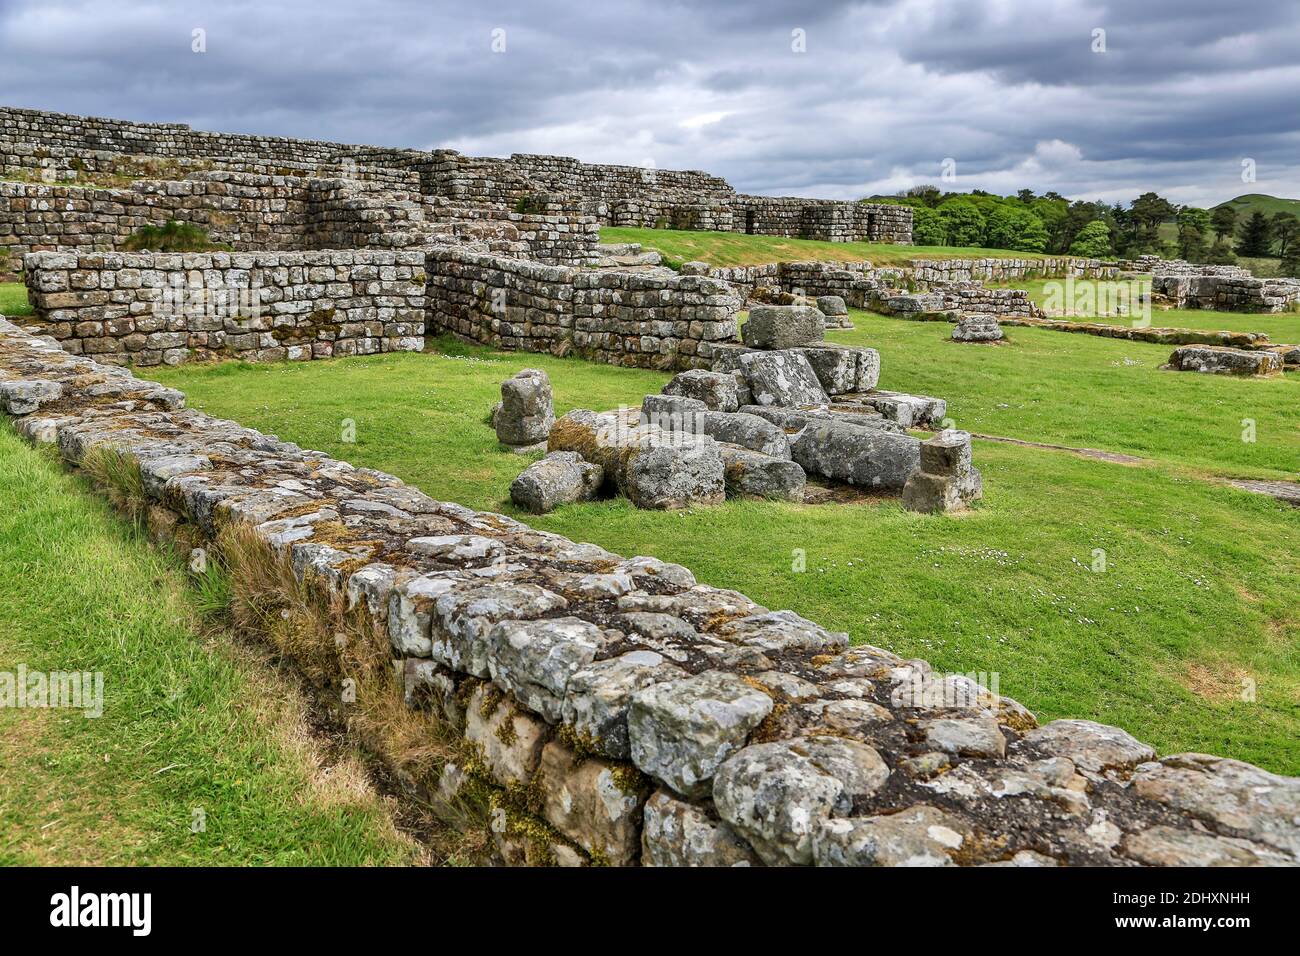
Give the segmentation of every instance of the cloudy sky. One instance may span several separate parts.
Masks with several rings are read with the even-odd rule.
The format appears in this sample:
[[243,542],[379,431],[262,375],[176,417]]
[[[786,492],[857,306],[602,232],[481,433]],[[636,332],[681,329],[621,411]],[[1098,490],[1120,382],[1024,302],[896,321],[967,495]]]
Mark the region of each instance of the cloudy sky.
[[[558,153],[590,161],[707,169],[750,193],[852,198],[933,181],[949,189],[1054,190],[1073,198],[1123,200],[1152,188],[1178,202],[1209,205],[1248,191],[1300,197],[1300,5],[1293,0],[1127,0],[869,0],[865,2],[754,0],[588,0],[581,2],[462,0],[206,0],[0,0],[0,103],[145,121],[187,122],[198,128],[425,148],[445,145],[471,154]],[[207,52],[193,52],[195,30],[203,30]],[[1242,181],[1246,160],[1253,161],[1256,182]],[[945,159],[957,178],[942,181]]]

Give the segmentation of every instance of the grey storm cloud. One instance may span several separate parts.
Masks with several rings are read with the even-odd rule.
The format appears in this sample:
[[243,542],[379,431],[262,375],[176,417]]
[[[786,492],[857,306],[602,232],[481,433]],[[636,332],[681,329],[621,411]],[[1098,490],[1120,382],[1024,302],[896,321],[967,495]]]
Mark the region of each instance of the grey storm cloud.
[[[5,104],[150,121],[186,122],[200,128],[505,155],[513,151],[559,153],[591,161],[706,169],[751,192],[851,198],[938,180],[945,159],[955,162],[953,189],[1054,190],[1075,198],[1122,200],[1152,188],[1179,202],[1207,204],[1251,191],[1300,196],[1299,13],[1295,4],[1195,0],[1104,3],[1093,0],[879,0],[871,2],[608,0],[598,3],[497,2],[277,0],[91,2],[87,0],[0,0],[0,86]],[[205,30],[207,52],[191,52],[193,30]],[[1242,182],[1242,160],[1252,160],[1259,181]],[[493,31],[504,31],[505,52],[492,52]]]

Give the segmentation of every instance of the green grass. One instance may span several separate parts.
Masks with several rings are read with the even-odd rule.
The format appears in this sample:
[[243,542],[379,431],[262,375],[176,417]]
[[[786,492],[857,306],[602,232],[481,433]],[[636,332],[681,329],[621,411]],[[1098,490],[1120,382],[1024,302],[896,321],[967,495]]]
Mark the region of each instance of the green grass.
[[[1270,217],[1280,212],[1287,212],[1300,216],[1300,200],[1277,197],[1265,194],[1244,194],[1220,204],[1220,206],[1229,206],[1237,211],[1239,224],[1249,218],[1254,212],[1259,211]],[[1216,206],[1210,210],[1220,208]]]
[[[330,754],[312,739],[295,685],[199,615],[201,605],[220,602],[220,587],[192,588],[174,558],[153,550],[82,481],[66,474],[52,456],[29,448],[7,424],[0,427],[0,602],[0,671],[100,671],[104,681],[104,716],[88,720],[81,711],[0,708],[0,864],[125,865],[313,865],[402,864],[422,858],[417,846],[395,830],[383,801],[368,788],[363,766],[348,752]],[[205,829],[192,833],[195,809],[203,810]]]
[[[1300,590],[1300,511],[1196,477],[1192,469],[1266,475],[1286,473],[1300,457],[1296,382],[1233,382],[1156,371],[1162,349],[1036,330],[1011,330],[1011,345],[988,347],[948,344],[946,324],[908,322],[855,313],[858,330],[835,338],[881,346],[885,385],[949,396],[960,425],[1029,439],[1093,445],[1162,459],[1149,467],[1125,466],[1036,449],[979,442],[975,457],[986,478],[987,499],[966,516],[936,519],[904,512],[897,502],[816,506],[745,502],[675,513],[641,512],[622,500],[567,507],[529,523],[627,554],[650,554],[689,565],[704,583],[737,588],[772,608],[788,607],[867,642],[927,658],[945,670],[999,672],[1002,689],[1046,719],[1072,715],[1121,724],[1166,752],[1192,749],[1227,754],[1287,773],[1300,772],[1300,655],[1294,601]],[[535,355],[507,355],[442,341],[437,352],[270,366],[232,364],[157,370],[158,377],[189,392],[191,404],[361,464],[395,472],[434,496],[510,513],[508,483],[528,462],[500,447],[485,419],[503,378],[530,364],[549,370],[559,409],[635,404],[668,376]],[[1249,447],[1236,439],[1246,409],[1260,417],[1260,442]],[[1090,571],[1096,548],[1106,551],[1108,570]],[[341,441],[346,418],[356,422],[356,443]],[[1255,701],[1240,700],[1244,679],[1255,682]],[[798,549],[807,554],[806,572],[791,570]]]
[[[1274,343],[1300,343],[1300,312],[1277,313],[1241,313],[1191,309],[1169,309],[1153,308],[1150,317],[1151,326],[1208,330],[1249,331],[1266,333]],[[1065,294],[1063,279],[1043,280],[1039,279],[1004,283],[987,283],[991,286],[1024,289],[1035,303],[1043,307],[1048,302],[1051,282],[1063,284],[1057,298],[1063,302]],[[1139,315],[1060,316],[1067,319],[1105,324],[1130,325]],[[1150,278],[1137,281],[1144,292],[1150,292]],[[1082,280],[1076,280],[1077,285],[1082,285]]]
[[[29,303],[26,288],[22,283],[0,283],[0,315],[11,317],[30,315],[33,310]],[[0,268],[4,264],[0,262]]]
[[857,242],[842,243],[735,233],[615,227],[606,227],[601,229],[601,241],[607,243],[635,242],[660,251],[671,264],[693,261],[704,261],[715,267],[753,265],[784,261],[867,261],[880,266],[905,265],[914,259],[969,258],[973,257],[1042,258],[1040,254],[971,247],[936,247]]

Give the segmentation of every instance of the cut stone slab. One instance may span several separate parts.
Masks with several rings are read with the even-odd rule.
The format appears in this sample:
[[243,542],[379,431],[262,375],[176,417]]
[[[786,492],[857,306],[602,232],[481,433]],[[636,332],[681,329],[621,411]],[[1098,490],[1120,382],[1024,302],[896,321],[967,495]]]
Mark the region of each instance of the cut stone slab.
[[639,508],[659,510],[687,508],[693,505],[718,505],[725,499],[725,473],[722,457],[715,441],[707,440],[707,444],[701,442],[662,446],[636,452],[630,459],[627,469],[624,489],[629,499]]
[[675,395],[653,394],[644,396],[639,420],[642,425],[650,425],[666,431],[684,431],[694,433],[703,432],[702,420],[708,409],[704,402],[697,399]]
[[883,390],[877,390],[861,396],[861,401],[882,413],[886,418],[899,424],[905,428],[909,428],[941,421],[947,413],[946,401],[928,396],[914,395]]
[[725,490],[728,497],[744,497],[748,496],[779,500],[803,501],[806,487],[806,474],[800,465],[787,458],[778,458],[747,449],[725,444],[719,447],[724,463]]
[[540,514],[550,512],[560,505],[595,499],[604,481],[603,469],[599,465],[585,461],[575,452],[552,452],[542,459],[528,466],[511,484],[510,491],[512,502],[530,512]]
[[779,350],[821,342],[825,339],[826,317],[814,307],[803,305],[763,305],[752,308],[742,330],[742,339],[745,345],[758,349]]
[[1190,371],[1216,374],[1263,377],[1280,374],[1283,368],[1282,356],[1273,351],[1236,349],[1222,346],[1188,345],[1176,349],[1171,355],[1168,367],[1176,371]]
[[902,504],[906,510],[927,514],[942,514],[961,510],[966,506],[960,494],[957,480],[949,476],[931,474],[921,471],[917,471],[907,479],[902,492]]
[[637,767],[667,784],[682,796],[699,796],[708,792],[710,779],[724,760],[744,746],[751,731],[773,710],[773,698],[755,689],[736,674],[720,671],[705,671],[697,676],[643,688],[633,696],[628,718],[631,757]]
[[975,313],[968,313],[961,316],[951,332],[951,339],[958,342],[987,342],[998,341],[1003,338],[1003,332],[997,318],[991,314]]
[[772,457],[790,459],[790,446],[788,437],[783,429],[761,417],[744,413],[707,412],[700,420],[703,432],[717,441],[739,446]]
[[834,396],[858,391],[858,370],[860,359],[857,349],[829,346],[803,347],[790,350],[806,358],[827,395]]
[[499,441],[510,446],[533,446],[546,442],[549,432],[555,421],[551,384],[545,370],[527,368],[517,373],[501,385],[502,400],[493,410],[493,425]]
[[754,405],[792,407],[829,405],[829,399],[808,360],[798,352],[788,351],[746,353],[740,357],[741,368],[749,385]]
[[679,373],[663,387],[663,394],[690,398],[703,402],[709,410],[721,412],[734,412],[738,406],[736,390],[736,382],[734,376],[726,373],[695,369]]
[[900,491],[919,466],[921,442],[913,437],[843,422],[830,421],[809,424],[792,441],[792,457],[806,472],[845,482],[861,488]]

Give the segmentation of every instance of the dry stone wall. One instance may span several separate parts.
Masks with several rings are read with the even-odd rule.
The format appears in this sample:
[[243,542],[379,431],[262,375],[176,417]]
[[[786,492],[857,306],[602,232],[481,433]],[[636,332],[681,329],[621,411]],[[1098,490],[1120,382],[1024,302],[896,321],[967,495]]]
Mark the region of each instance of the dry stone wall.
[[490,818],[494,858],[505,863],[640,865],[1288,865],[1300,861],[1300,782],[1233,760],[1195,753],[1164,757],[1119,728],[1073,719],[1039,725],[1028,709],[974,682],[829,631],[790,611],[772,611],[740,593],[700,584],[688,569],[647,557],[626,557],[531,528],[511,518],[434,500],[399,480],[185,408],[183,394],[64,350],[0,318],[0,405],[27,439],[55,447],[64,461],[102,476],[105,456],[140,474],[115,492],[130,493],[156,539],[217,553],[239,576],[250,563],[284,569],[258,596],[268,621],[295,612],[304,624],[296,652],[310,656],[332,700],[356,664],[350,646],[386,647],[397,678],[375,690],[422,716],[439,760],[416,764],[385,750],[383,732],[366,738],[424,804],[452,813],[475,807]]
[[513,350],[579,355],[592,360],[627,366],[678,369],[711,367],[714,345],[736,340],[739,299],[724,282],[708,278],[644,272],[600,271],[545,265],[447,246],[428,253],[430,331],[443,329],[470,341]]
[[259,361],[302,360],[393,351],[418,351],[423,348],[425,311],[424,253],[361,250],[275,253],[130,254],[33,253],[23,261],[28,291],[36,312],[31,327],[60,342],[69,353],[94,355],[98,362],[139,365],[175,364],[192,359],[237,358]]

